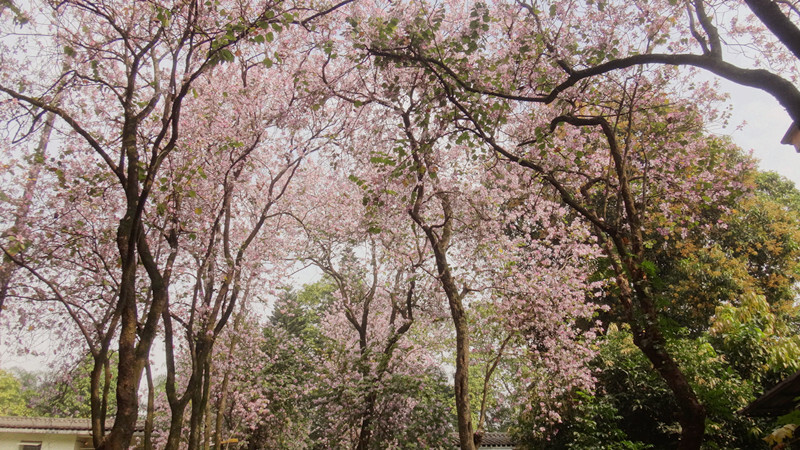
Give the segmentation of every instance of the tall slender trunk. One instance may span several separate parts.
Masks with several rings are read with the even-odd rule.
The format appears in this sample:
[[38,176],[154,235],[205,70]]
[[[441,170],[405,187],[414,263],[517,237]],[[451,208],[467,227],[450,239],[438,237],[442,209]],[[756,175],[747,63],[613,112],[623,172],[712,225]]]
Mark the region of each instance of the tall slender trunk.
[[632,292],[627,288],[622,290],[622,295],[636,295],[636,304],[641,312],[641,317],[636,317],[630,313],[628,323],[630,324],[634,343],[648,359],[672,392],[679,409],[678,420],[681,426],[681,431],[678,450],[700,450],[704,438],[706,411],[704,406],[699,401],[686,375],[666,349],[666,340],[659,325],[655,305],[643,273],[638,269],[633,269],[632,273],[639,276],[640,282],[634,284],[635,288]]
[[155,406],[154,404],[155,398],[155,388],[153,380],[151,364],[148,362],[146,366],[146,376],[148,388],[148,394],[147,413],[145,421],[144,434],[144,450],[153,450],[152,435],[153,435]]
[[364,403],[365,403],[362,421],[357,446],[357,450],[368,450],[372,436],[372,423],[374,418],[375,406],[377,399],[377,394],[373,389],[367,396]]
[[219,399],[217,403],[217,407],[215,423],[214,442],[214,448],[219,449],[222,441],[225,409],[227,408],[227,403],[229,380],[230,376],[228,372],[226,372],[223,377],[220,389],[221,390]]
[[167,398],[170,408],[170,425],[164,450],[177,450],[180,445],[183,428],[185,409],[191,398],[188,392],[198,383],[195,370],[192,374],[187,382],[187,387],[185,392],[179,396],[175,389],[176,383],[176,372],[174,352],[174,333],[172,325],[172,320],[168,309],[163,312],[164,333],[165,335],[167,372],[166,389]]
[[[223,436],[224,415],[227,407],[228,389],[230,381],[230,372],[226,370],[220,387],[220,393],[217,405],[217,409],[215,421],[214,444],[214,449],[220,449]],[[233,360],[237,342],[236,336],[240,328],[243,315],[243,311],[241,310],[235,315],[233,326],[233,332],[231,336],[231,340],[228,347],[228,353],[227,357],[229,362]],[[249,286],[245,293],[244,299],[249,298]]]
[[211,342],[203,345],[201,350],[198,353],[198,358],[197,365],[199,366],[200,380],[193,386],[190,417],[190,421],[189,440],[188,444],[190,449],[195,449],[199,448],[202,426],[204,422],[203,418],[206,407],[210,385],[210,375],[209,350]]
[[452,220],[449,202],[446,198],[446,194],[441,194],[445,220],[445,225],[440,237],[428,226],[424,226],[420,217],[412,211],[412,217],[421,225],[431,243],[434,253],[440,282],[447,297],[456,334],[456,367],[454,381],[454,387],[460,448],[464,450],[475,450],[475,434],[472,425],[469,385],[469,332],[466,314],[463,304],[463,296],[457,287],[448,263],[446,252],[450,234],[450,220]]
[[665,342],[658,329],[649,328],[634,331],[634,342],[642,351],[671,390],[679,408],[678,420],[681,426],[681,431],[678,450],[697,450],[701,448],[705,431],[705,422],[706,412],[704,407],[697,398],[685,375],[678,365],[664,347]]
[[490,391],[490,382],[493,374],[502,358],[506,347],[513,337],[510,335],[504,339],[495,357],[491,363],[487,362],[487,366],[484,375],[483,390],[482,388],[480,407],[478,418],[478,422],[476,430],[479,434],[483,432],[484,424],[486,420],[486,411],[488,395]]
[[136,259],[132,250],[127,249],[134,244],[127,242],[133,226],[130,208],[127,216],[121,220],[119,231],[120,251],[122,255],[122,272],[119,305],[122,325],[119,337],[119,355],[117,393],[117,412],[114,424],[106,439],[95,435],[95,447],[99,450],[128,448],[134,431],[134,427],[138,416],[138,391],[141,372],[138,367],[136,355],[137,319],[135,286],[136,282]]
[[[465,293],[460,292],[450,269],[447,254],[453,232],[453,212],[449,194],[443,190],[433,181],[433,198],[437,198],[442,208],[441,216],[444,221],[434,227],[427,224],[421,212],[424,200],[427,174],[422,170],[417,170],[417,183],[413,191],[414,203],[408,212],[412,219],[424,232],[433,251],[440,283],[447,297],[456,334],[456,367],[454,381],[454,388],[460,446],[461,450],[476,450],[475,435],[472,423],[469,386],[469,329],[463,302]],[[409,113],[405,112],[402,115],[406,134],[411,146],[413,160],[418,167],[430,169],[434,165],[413,133]]]
[[474,438],[475,434],[472,425],[469,385],[469,336],[466,318],[460,299],[457,303],[451,302],[451,312],[456,330],[456,367],[454,383],[460,446],[461,450],[475,450]]
[[[96,449],[100,450],[129,448],[138,419],[139,403],[138,392],[145,365],[149,359],[150,350],[158,330],[158,320],[168,300],[167,280],[148,270],[153,295],[144,325],[139,329],[139,322],[137,318],[135,284],[136,257],[123,259],[123,274],[120,293],[121,323],[122,324],[119,336],[119,359],[117,385],[117,412],[114,425],[106,438]],[[146,247],[143,236],[139,235],[140,247],[139,255],[144,262],[145,266],[152,270],[153,262]],[[175,253],[171,253],[169,265],[174,261]]]
[[206,395],[204,415],[203,442],[203,450],[210,450],[211,430],[212,432],[211,421],[211,408],[210,410],[211,403],[209,400],[209,391],[207,391]]
[[[32,163],[27,175],[27,180],[23,192],[16,209],[14,216],[14,224],[11,231],[22,234],[26,226],[26,222],[41,169],[44,162],[46,153],[56,116],[51,112],[47,112],[45,121],[39,141],[34,153]],[[4,259],[0,266],[0,314],[2,314],[4,303],[16,265],[13,261],[7,261]],[[8,233],[6,231],[4,238]]]

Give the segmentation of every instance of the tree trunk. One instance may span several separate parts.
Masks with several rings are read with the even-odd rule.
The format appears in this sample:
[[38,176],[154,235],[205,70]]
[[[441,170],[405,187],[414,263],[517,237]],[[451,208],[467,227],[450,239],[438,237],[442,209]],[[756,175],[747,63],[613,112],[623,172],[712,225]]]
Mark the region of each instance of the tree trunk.
[[146,366],[146,374],[148,389],[148,394],[147,413],[145,421],[144,434],[144,450],[153,450],[152,437],[154,425],[154,419],[155,407],[154,403],[155,399],[155,389],[152,374],[151,365],[149,362]]
[[223,435],[223,426],[225,409],[227,408],[227,402],[229,379],[229,373],[226,372],[223,378],[221,389],[220,397],[217,403],[217,407],[214,438],[214,449],[220,449]]
[[[454,385],[459,440],[461,450],[475,450],[476,446],[474,440],[475,436],[472,424],[469,388],[469,330],[463,303],[464,294],[460,292],[450,269],[447,254],[453,231],[453,212],[448,193],[439,189],[434,183],[434,196],[437,197],[442,208],[443,223],[436,226],[438,232],[431,226],[426,223],[420,212],[425,194],[425,171],[417,171],[417,185],[414,189],[414,203],[409,213],[413,221],[423,230],[434,253],[440,283],[447,297],[456,333],[456,367]],[[407,135],[411,143],[414,162],[420,167],[429,167],[433,164],[427,160],[411,130],[411,122],[408,114],[404,114],[403,119]]]
[[[700,450],[704,438],[706,410],[699,401],[685,374],[666,349],[666,341],[658,322],[658,316],[651,292],[651,288],[641,268],[640,258],[625,261],[629,276],[637,281],[631,288],[619,265],[614,265],[617,276],[617,282],[620,287],[620,297],[627,310],[627,321],[631,328],[634,344],[641,350],[670,389],[678,406],[678,419],[681,426],[681,432],[678,450]],[[623,248],[619,243],[617,248]]]
[[679,408],[679,422],[681,426],[681,433],[678,450],[700,450],[703,441],[705,430],[705,408],[698,400],[685,375],[664,348],[664,340],[655,329],[634,331],[634,342],[647,357],[660,375],[665,381],[672,392]]
[[456,368],[454,384],[456,403],[460,446],[461,450],[475,450],[474,435],[471,419],[471,406],[469,400],[469,338],[466,319],[463,309],[459,301],[457,313],[451,302],[451,311],[456,330]]
[[[460,446],[461,450],[475,450],[474,435],[471,418],[471,407],[469,399],[469,334],[468,325],[461,295],[453,278],[447,261],[446,248],[447,239],[437,237],[430,227],[422,227],[428,236],[434,251],[439,277],[449,303],[452,318],[456,333],[456,368],[454,382],[454,386]],[[449,222],[449,204],[444,206],[446,223]],[[449,237],[450,231],[445,231],[441,234]],[[444,225],[447,230],[449,225]]]
[[212,430],[211,423],[211,418],[210,403],[207,397],[205,403],[204,422],[203,445],[203,450],[210,450],[211,430]]
[[[46,151],[50,138],[55,120],[55,114],[51,112],[47,112],[45,122],[39,142],[33,156],[33,161],[30,169],[27,175],[27,181],[24,188],[22,196],[17,206],[14,217],[14,224],[10,232],[23,233],[26,221],[32,202],[34,193],[41,169],[45,159]],[[12,276],[16,268],[16,263],[4,260],[0,266],[0,314],[2,314],[5,299],[7,295]],[[5,238],[9,233],[8,231],[3,234]]]
[[[163,318],[166,353],[167,378],[165,387],[167,398],[170,408],[170,426],[164,450],[176,450],[179,448],[183,425],[184,412],[189,400],[189,396],[185,393],[179,397],[175,389],[176,383],[175,378],[176,372],[174,350],[174,334],[169,307],[162,312]],[[197,383],[192,375],[187,384],[187,390]]]
[[136,258],[132,251],[128,252],[128,245],[127,238],[133,225],[127,216],[121,220],[119,232],[120,250],[122,257],[122,272],[119,305],[121,312],[121,328],[119,338],[119,355],[117,389],[116,395],[117,401],[117,411],[112,429],[103,441],[97,442],[101,437],[95,436],[95,445],[98,450],[112,450],[128,448],[133,434],[136,421],[138,417],[138,391],[141,372],[138,367],[137,360],[135,352],[138,322],[137,318],[135,285],[136,281]]
[[[217,410],[215,423],[214,444],[214,448],[218,450],[221,448],[221,442],[223,439],[223,430],[224,414],[227,407],[228,388],[230,381],[230,372],[226,371],[223,377],[220,389],[220,395],[217,404]],[[241,321],[243,316],[243,312],[241,308],[234,318],[233,331],[228,348],[228,362],[233,360],[237,342],[236,337],[241,325]],[[249,297],[249,289],[247,289],[243,301]]]
[[372,422],[374,414],[375,404],[377,400],[377,394],[373,391],[371,391],[365,400],[365,406],[361,426],[359,437],[357,445],[357,450],[368,450],[372,435]]
[[194,449],[199,448],[201,437],[201,433],[204,422],[204,415],[210,387],[210,356],[206,348],[211,348],[211,342],[207,345],[203,345],[204,350],[198,352],[198,359],[197,363],[200,374],[200,379],[196,385],[192,388],[192,403],[190,419],[189,448]]
[[[649,294],[649,287],[643,285],[647,282],[639,269],[631,271],[634,275],[638,275],[642,281],[635,284],[637,300],[636,304],[642,312],[642,317],[639,321],[630,313],[628,321],[631,327],[634,343],[645,355],[665,382],[673,394],[679,409],[679,422],[681,426],[681,432],[678,450],[700,450],[704,437],[706,412],[704,407],[699,401],[685,374],[666,349],[666,341],[658,323],[657,315],[653,300]],[[629,295],[634,294],[628,289]]]
[[105,434],[105,429],[106,407],[108,394],[107,385],[103,386],[103,377],[108,357],[106,349],[101,349],[93,355],[93,365],[90,377],[90,405],[92,417],[92,435],[95,446],[100,442]]

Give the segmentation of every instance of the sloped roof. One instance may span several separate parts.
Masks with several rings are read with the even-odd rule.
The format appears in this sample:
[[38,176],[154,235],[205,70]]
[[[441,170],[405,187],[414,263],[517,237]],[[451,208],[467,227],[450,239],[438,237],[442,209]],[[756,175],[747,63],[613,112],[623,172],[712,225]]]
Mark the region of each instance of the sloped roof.
[[481,448],[490,448],[494,446],[502,446],[506,447],[514,445],[514,441],[509,433],[499,432],[485,432],[482,439],[481,444]]
[[[40,417],[20,417],[0,416],[0,432],[23,432],[46,433],[54,433],[58,434],[63,433],[90,434],[92,429],[91,424],[91,419],[87,418],[62,418]],[[138,421],[135,428],[135,433],[141,433],[144,429],[144,424]],[[106,421],[107,428],[113,426],[114,421],[111,419]]]
[[91,433],[91,421],[87,418],[61,418],[39,417],[12,417],[0,416],[0,431],[24,431],[47,432],[53,432],[57,433],[62,432],[87,433]]
[[798,372],[785,379],[741,410],[740,414],[751,416],[779,416],[788,413],[796,407],[798,403],[795,399],[800,397],[800,370]]
[[[481,442],[480,448],[486,449],[497,448],[513,448],[515,444],[510,434],[503,432],[484,432]],[[459,438],[457,433],[453,433],[451,437],[454,447],[459,448]]]

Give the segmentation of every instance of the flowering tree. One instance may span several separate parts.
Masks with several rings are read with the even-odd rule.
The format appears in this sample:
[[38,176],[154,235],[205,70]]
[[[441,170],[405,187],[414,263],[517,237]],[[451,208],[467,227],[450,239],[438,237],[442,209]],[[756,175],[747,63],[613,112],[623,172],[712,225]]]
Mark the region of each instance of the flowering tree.
[[[771,95],[785,108],[796,125],[800,120],[800,91],[797,86],[800,69],[800,13],[795,3],[770,0],[754,0],[710,2],[700,0],[623,2],[586,0],[582,1],[520,1],[489,4],[477,3],[469,16],[459,13],[464,20],[448,45],[450,49],[464,53],[458,57],[434,50],[438,44],[431,41],[397,40],[391,45],[374,45],[369,48],[376,54],[395,56],[402,52],[404,57],[434,65],[461,89],[476,94],[496,96],[518,101],[551,104],[592,86],[602,89],[614,89],[614,72],[654,65],[700,68],[738,84],[759,89]],[[499,57],[494,64],[482,67],[474,51],[487,43]],[[493,68],[489,73],[473,69],[479,67]],[[430,20],[425,26],[437,25]]]
[[[297,292],[288,291],[280,296],[266,325],[259,325],[244,318],[237,331],[238,348],[231,359],[218,365],[228,376],[228,401],[221,413],[230,428],[230,435],[236,437],[250,448],[307,447],[337,447],[400,448],[411,445],[434,447],[444,445],[448,437],[448,415],[445,410],[435,366],[436,361],[425,342],[427,332],[399,338],[390,358],[378,353],[384,323],[378,299],[371,303],[370,326],[375,326],[366,340],[375,352],[368,359],[358,350],[358,338],[349,321],[345,318],[333,284],[324,279]],[[369,442],[365,443],[362,434],[365,420],[369,428]]]
[[[245,69],[233,65],[217,68],[215,78],[195,85],[203,100],[187,107],[187,115],[195,119],[185,137],[187,147],[203,149],[203,154],[193,153],[177,155],[169,160],[169,174],[161,185],[169,195],[162,204],[163,218],[155,227],[167,228],[169,223],[178,223],[190,240],[178,245],[187,253],[181,261],[182,270],[173,290],[173,301],[164,317],[168,370],[167,393],[173,412],[171,436],[167,447],[176,446],[182,429],[182,411],[191,400],[192,408],[189,438],[190,446],[196,444],[210,390],[208,383],[214,343],[228,321],[245,286],[257,282],[274,285],[292,242],[282,231],[287,223],[292,203],[283,197],[292,197],[291,184],[302,161],[324,144],[342,126],[330,118],[330,108],[311,111],[311,106],[320,101],[318,97],[298,94],[294,85],[302,70],[302,53],[271,68],[267,77],[263,64]],[[182,395],[175,393],[174,322],[178,323],[186,337],[193,370]],[[282,53],[298,52],[299,35],[287,35],[276,40]]]
[[[613,88],[595,89],[591,83],[577,84],[581,77],[560,88],[553,70],[573,70],[569,62],[552,65],[547,62],[548,51],[528,53],[537,43],[554,53],[578,46],[547,46],[563,36],[548,28],[535,8],[521,17],[512,6],[500,5],[495,12],[476,4],[465,21],[454,20],[463,12],[420,8],[414,21],[404,22],[394,19],[354,22],[355,33],[360,33],[359,45],[372,55],[401,65],[414,64],[426,69],[453,108],[451,118],[464,133],[462,140],[474,139],[499,158],[529,169],[555,189],[562,202],[590,223],[604,251],[621,315],[632,327],[635,341],[674,392],[681,412],[682,448],[698,448],[704,432],[704,411],[684,374],[665,348],[650,274],[657,268],[647,259],[648,233],[681,234],[688,224],[696,223],[693,209],[701,202],[713,203],[736,193],[737,185],[728,174],[741,170],[742,165],[708,167],[703,163],[706,144],[700,133],[700,116],[714,110],[703,106],[714,99],[713,93],[698,89],[695,99],[696,108],[664,98],[665,80],[675,76],[670,69],[647,71],[640,69],[606,75]],[[557,16],[558,5],[553,6],[554,27],[569,24],[569,16]],[[566,27],[564,39],[581,39],[580,27]],[[532,39],[532,45],[523,47],[509,42],[525,43]]]
[[[181,114],[197,93],[196,84],[210,75],[214,66],[240,58],[245,67],[255,61],[273,64],[274,53],[264,56],[275,33],[292,24],[307,27],[310,21],[332,9],[315,10],[276,2],[236,3],[165,2],[136,5],[123,2],[102,3],[74,1],[33,3],[26,15],[36,29],[32,36],[20,36],[14,30],[20,14],[4,18],[2,71],[0,75],[0,92],[24,110],[33,108],[53,113],[64,132],[63,154],[76,167],[93,170],[89,179],[101,179],[116,225],[114,234],[115,256],[105,258],[116,285],[110,292],[106,319],[101,321],[101,344],[96,354],[96,367],[107,365],[107,351],[113,337],[118,343],[117,413],[113,428],[106,436],[101,408],[93,408],[93,437],[97,448],[124,448],[130,443],[138,411],[138,386],[169,297],[170,280],[178,251],[179,223],[159,232],[150,228],[146,216],[159,211],[151,202],[168,158],[181,150],[181,140],[187,125]],[[159,246],[168,249],[163,256],[153,252]],[[99,383],[94,383],[94,392],[100,392]]]
[[[741,189],[739,174],[750,162],[723,157],[727,144],[703,135],[704,118],[716,116],[714,91],[677,75],[674,65],[692,65],[770,92],[797,118],[795,7],[766,0],[747,0],[751,23],[735,3],[673,2],[504,2],[485,4],[363,1],[310,6],[277,2],[69,2],[1,3],[0,112],[14,138],[3,142],[16,165],[4,168],[0,176],[17,186],[4,202],[3,248],[8,261],[0,270],[0,299],[5,300],[3,318],[22,330],[30,316],[51,328],[63,328],[64,316],[50,310],[54,301],[74,325],[69,346],[88,346],[95,364],[91,377],[93,434],[96,448],[122,448],[129,445],[138,411],[138,386],[161,326],[167,343],[167,393],[172,422],[164,446],[177,448],[185,432],[190,448],[210,443],[210,433],[201,431],[216,406],[218,446],[225,414],[259,428],[267,424],[224,400],[248,379],[236,370],[264,373],[265,365],[236,365],[233,356],[240,341],[224,332],[248,286],[276,284],[272,276],[291,254],[317,266],[336,287],[321,317],[329,362],[318,361],[334,381],[329,392],[358,405],[329,420],[327,446],[337,433],[360,450],[408,438],[399,425],[416,407],[391,384],[403,376],[424,378],[434,364],[418,346],[446,309],[455,330],[455,399],[461,448],[475,448],[487,418],[486,396],[494,373],[510,372],[520,379],[513,396],[529,403],[515,406],[538,418],[557,422],[560,398],[594,383],[585,363],[593,356],[595,273],[607,278],[604,317],[629,323],[634,340],[673,392],[680,412],[683,448],[698,448],[703,438],[704,408],[665,344],[654,247],[714,232]],[[723,41],[733,39],[763,46],[770,70],[737,67],[723,59]],[[470,402],[471,336],[481,336],[482,402]],[[111,382],[111,345],[118,345],[116,421],[107,435],[104,426]],[[308,388],[281,377],[271,387],[287,390],[273,399],[300,398]],[[333,20],[331,13],[347,6],[348,25]],[[274,354],[288,354],[287,347],[275,346],[268,367],[279,368]],[[302,225],[295,237],[282,231],[289,222]],[[267,412],[269,401],[259,397],[252,403]],[[222,383],[214,406],[214,382]],[[191,403],[187,432],[183,416]],[[215,370],[214,356],[226,354]]]
[[[403,211],[370,209],[363,201],[359,185],[335,172],[327,172],[318,166],[313,176],[315,186],[306,189],[304,199],[309,206],[299,219],[307,243],[299,255],[301,259],[319,268],[333,286],[332,301],[322,319],[328,323],[324,335],[340,346],[336,356],[324,365],[331,374],[333,392],[355,391],[351,410],[337,405],[331,417],[331,431],[338,430],[339,438],[351,439],[353,448],[362,449],[384,447],[401,438],[408,439],[415,435],[419,445],[426,445],[424,436],[440,436],[444,431],[435,429],[440,423],[433,422],[430,429],[423,431],[424,425],[415,418],[414,400],[393,391],[393,385],[403,380],[423,379],[435,370],[433,353],[424,350],[432,345],[421,338],[423,329],[433,330],[432,321],[441,315],[432,281],[424,275],[424,241],[411,229]],[[338,207],[318,208],[334,192]],[[404,422],[411,420],[415,424],[416,432],[408,433]]]
[[[596,126],[602,130],[602,136],[607,142],[610,166],[600,172],[591,172],[593,163],[587,162],[573,169],[555,166],[530,154],[522,157],[505,149],[487,134],[481,136],[494,147],[497,152],[512,161],[539,173],[559,191],[564,202],[592,223],[605,251],[610,270],[614,278],[614,296],[619,302],[621,317],[631,325],[636,345],[645,353],[675,394],[681,414],[682,435],[681,448],[695,448],[700,445],[704,431],[704,411],[682,371],[666,350],[664,337],[659,324],[659,313],[656,304],[656,288],[650,283],[657,268],[647,259],[648,233],[683,233],[681,226],[658,230],[654,229],[659,223],[693,223],[687,206],[698,200],[690,197],[702,195],[697,191],[684,189],[674,193],[682,215],[675,215],[675,210],[657,212],[650,209],[656,206],[653,195],[662,195],[681,183],[667,173],[654,173],[650,171],[647,153],[643,153],[644,161],[636,161],[637,151],[633,149],[630,138],[617,139],[620,126],[615,126],[602,117],[588,117],[582,116],[561,115],[551,122],[550,131],[556,133],[558,124],[563,122],[577,127]],[[690,167],[702,169],[692,155],[675,151],[672,155],[681,158],[688,155],[691,162],[681,161],[674,173],[684,177],[691,172]],[[736,185],[712,185],[704,194],[710,198],[728,196]],[[582,148],[575,144],[561,144],[559,139],[571,135],[568,131],[550,141],[557,146]],[[657,163],[659,170],[670,167],[670,163],[664,160]],[[563,176],[558,172],[579,174],[578,180]],[[590,160],[596,143],[585,149]],[[706,178],[711,172],[695,174],[700,180]],[[582,156],[579,150],[574,161],[579,163]],[[738,167],[730,167],[722,170],[737,171]],[[632,133],[632,129],[625,127],[623,132]],[[682,194],[688,194],[687,198],[681,199]],[[583,132],[581,138],[589,137]],[[662,153],[665,143],[660,145]]]
[[[8,217],[14,217],[13,224],[4,232],[7,236],[14,233],[20,236],[25,236],[26,221],[28,217],[39,177],[41,172],[55,119],[55,113],[48,112],[45,117],[43,126],[40,134],[32,134],[39,137],[26,175],[27,179],[20,197],[14,201],[15,207]],[[7,295],[13,273],[19,266],[12,260],[4,260],[0,268],[0,313],[2,312],[4,301]],[[21,141],[25,141],[30,135],[8,140],[4,142],[16,142],[18,146]],[[6,201],[11,200],[6,197]]]
[[[586,302],[588,271],[580,268],[595,255],[585,228],[577,221],[572,227],[558,227],[558,217],[567,212],[550,201],[550,191],[523,196],[509,187],[538,186],[538,182],[522,169],[487,165],[462,139],[449,111],[441,107],[448,99],[424,70],[387,65],[362,57],[353,57],[356,66],[329,59],[321,78],[328,90],[355,106],[354,118],[363,122],[349,154],[361,160],[369,158],[372,167],[357,166],[350,177],[363,189],[363,202],[379,215],[386,211],[405,211],[423,241],[433,266],[427,271],[436,278],[445,295],[456,333],[455,386],[460,446],[467,449],[479,444],[482,430],[473,428],[469,389],[470,315],[478,313],[477,304],[504,302],[495,318],[520,335],[532,363],[543,363],[553,371],[553,378],[565,383],[551,383],[563,392],[578,386],[590,387],[592,378],[581,368],[592,353],[586,347],[591,341],[591,333],[582,334],[574,323],[591,315],[594,307]],[[356,27],[352,34],[358,41],[375,28],[396,26],[398,19],[387,19],[367,4],[355,12],[350,20]],[[565,246],[554,253],[540,252],[548,239],[562,240]],[[398,5],[397,16],[413,16],[418,12],[415,6]],[[554,224],[547,234],[537,235],[529,230]],[[352,45],[331,40],[332,54],[339,52],[339,45]],[[522,384],[530,387],[534,380],[525,380]]]

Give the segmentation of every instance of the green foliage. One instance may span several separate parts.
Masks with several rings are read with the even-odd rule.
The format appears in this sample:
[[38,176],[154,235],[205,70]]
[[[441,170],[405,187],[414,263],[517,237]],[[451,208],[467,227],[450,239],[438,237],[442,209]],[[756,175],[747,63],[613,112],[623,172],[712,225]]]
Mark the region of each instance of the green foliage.
[[732,211],[725,219],[729,224],[728,231],[719,238],[736,258],[745,258],[748,272],[754,279],[754,283],[759,292],[765,295],[770,304],[775,305],[785,302],[792,302],[797,294],[796,284],[800,277],[800,195],[791,182],[773,173],[759,173],[756,177],[756,195],[733,207]]
[[597,396],[611,404],[622,419],[617,423],[629,440],[659,445],[676,441],[673,411],[675,407],[674,402],[662,379],[651,369],[648,361],[634,344],[631,335],[625,331],[618,331],[612,326],[609,330],[597,361],[601,372],[598,377],[602,394]]
[[318,363],[329,343],[320,330],[320,322],[326,308],[332,300],[331,295],[335,287],[326,280],[305,286],[300,292],[286,290],[275,304],[268,326],[264,328],[260,351],[269,357],[269,361],[256,361],[258,356],[250,355],[248,361],[257,367],[257,372],[253,374],[254,392],[258,399],[270,405],[268,418],[260,422],[254,430],[243,430],[243,436],[251,448],[293,448],[297,445],[309,445],[313,444],[314,415],[309,413],[314,410],[315,394],[297,396],[296,392],[298,388],[306,386],[324,385],[325,381],[318,370]]
[[[668,449],[676,446],[680,429],[676,416],[676,406],[666,384],[634,344],[630,332],[611,326],[595,362],[599,370],[597,394],[593,396],[585,393],[577,393],[565,415],[565,421],[549,445],[534,448]],[[736,412],[754,399],[756,387],[752,381],[742,378],[711,345],[706,335],[694,339],[684,332],[683,336],[668,341],[669,350],[681,365],[700,400],[707,408],[705,449],[764,448],[764,442],[758,437],[765,423],[739,416]]]
[[[0,415],[51,417],[91,417],[91,404],[90,375],[93,364],[92,357],[86,357],[74,367],[65,371],[36,373],[17,370],[15,374],[0,370]],[[115,393],[116,363],[112,360],[112,382],[109,394],[109,403],[108,416],[112,416],[115,411],[116,400]]]
[[[333,300],[332,295],[336,288],[334,284],[327,278],[315,283],[304,285],[302,290],[298,292],[287,290],[275,305],[274,310],[270,318],[271,327],[282,329],[316,348],[320,348],[322,337],[320,329],[320,322],[324,313],[330,306]],[[270,328],[266,328],[265,334],[271,333]]]
[[658,262],[665,289],[660,293],[664,306],[668,306],[667,316],[679,326],[688,327],[696,333],[706,329],[718,306],[725,304],[738,305],[744,296],[763,295],[776,313],[794,322],[793,304],[800,279],[800,195],[791,182],[773,173],[754,172],[747,175],[751,181],[744,181],[749,187],[743,197],[731,197],[730,203],[704,210],[705,222],[719,224],[712,228],[692,231],[685,239],[654,245],[655,258]]
[[777,423],[779,425],[791,424],[795,424],[800,423],[800,410],[795,409],[789,413],[783,415],[778,418]]
[[[91,416],[91,392],[90,379],[93,362],[92,356],[87,356],[72,368],[62,372],[26,373],[22,376],[24,394],[32,411],[31,415],[46,417],[78,417],[87,418]],[[117,367],[116,358],[112,357],[110,366],[112,375],[111,387],[108,398],[109,405],[106,417],[112,417],[116,410],[116,373]]]
[[20,381],[12,374],[4,370],[0,370],[0,416],[27,416],[34,415],[32,410],[29,409],[24,395]]
[[599,397],[580,391],[576,395],[569,416],[571,420],[559,432],[555,440],[548,447],[580,450],[585,449],[612,450],[641,450],[653,448],[652,445],[630,440],[625,433],[619,426],[622,417],[614,404],[606,397]]
[[[775,450],[791,448],[795,449],[799,447],[800,443],[797,436],[797,424],[800,424],[800,410],[796,409],[788,413],[779,417],[775,424],[777,427],[763,439]],[[795,398],[796,403],[799,399]]]
[[793,424],[788,424],[781,426],[774,430],[764,439],[773,449],[778,450],[789,448],[796,448],[795,446],[791,447],[787,447],[786,445],[796,442],[795,435],[797,425]]
[[[343,342],[328,335],[331,330],[324,327],[333,308],[336,287],[329,278],[324,278],[319,282],[304,286],[300,291],[287,290],[278,298],[267,326],[263,328],[259,355],[249,355],[244,363],[252,373],[245,373],[253,400],[268,406],[255,429],[241,430],[240,435],[250,448],[330,448],[332,441],[341,444],[345,435],[351,440],[360,425],[365,399],[372,394],[377,399],[370,448],[382,449],[389,443],[399,443],[400,448],[438,448],[444,446],[448,437],[447,433],[432,433],[428,430],[447,429],[451,414],[443,406],[453,394],[445,374],[435,371],[411,374],[390,369],[378,380],[362,376],[364,365],[379,366],[381,352],[367,353],[361,357]],[[403,420],[402,426],[398,426],[396,420]]]
[[23,11],[17,6],[16,6],[14,1],[10,0],[0,0],[0,14],[8,7],[13,15],[14,24],[23,25],[27,24],[30,20],[27,14]]
[[750,379],[766,388],[776,383],[781,379],[800,369],[800,338],[797,334],[795,323],[797,318],[796,308],[792,308],[789,315],[774,311],[763,295],[750,293],[743,296],[737,305],[725,304],[718,307],[710,331],[715,346],[726,355],[727,359],[742,377]]

